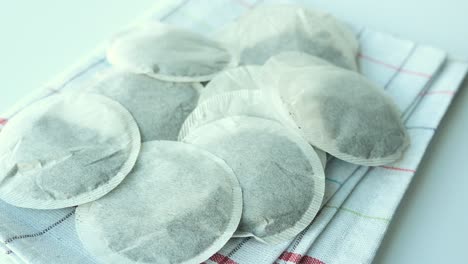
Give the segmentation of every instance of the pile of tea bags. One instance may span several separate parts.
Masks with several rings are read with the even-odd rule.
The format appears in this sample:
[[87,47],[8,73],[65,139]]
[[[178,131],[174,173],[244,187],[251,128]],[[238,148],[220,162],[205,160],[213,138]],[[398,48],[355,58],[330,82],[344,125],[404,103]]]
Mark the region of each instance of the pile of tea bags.
[[0,135],[0,199],[19,207],[38,209],[55,209],[76,206],[76,229],[84,247],[102,263],[201,263],[221,249],[231,237],[251,237],[268,244],[276,244],[291,239],[312,222],[322,203],[327,155],[360,165],[376,166],[394,162],[401,157],[409,141],[396,106],[381,90],[357,72],[358,41],[347,28],[330,15],[296,6],[279,5],[258,7],[225,28],[212,39],[165,24],[155,23],[140,25],[118,35],[107,50],[107,57],[113,68],[79,93],[66,92],[48,97],[30,106],[11,119]]

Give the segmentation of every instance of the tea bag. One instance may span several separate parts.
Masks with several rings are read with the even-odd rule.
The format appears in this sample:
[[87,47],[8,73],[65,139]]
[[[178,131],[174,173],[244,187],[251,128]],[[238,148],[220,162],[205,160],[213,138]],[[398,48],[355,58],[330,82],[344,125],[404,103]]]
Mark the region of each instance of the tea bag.
[[207,152],[190,145],[179,142],[161,141],[144,142],[140,156],[134,168],[121,185],[101,199],[78,207],[76,211],[76,227],[78,235],[84,247],[102,263],[159,263],[163,264],[174,263],[201,263],[222,248],[235,231],[240,219],[242,210],[242,193],[233,171],[219,158]]
[[213,96],[226,92],[241,90],[267,90],[272,86],[277,86],[278,78],[290,71],[294,71],[298,68],[306,68],[327,66],[331,66],[333,65],[324,60],[306,53],[293,51],[289,51],[287,52],[282,52],[270,58],[263,66],[251,65],[240,66],[228,69],[215,76],[201,91],[202,91],[199,102],[202,102]]
[[324,172],[319,159],[313,148],[296,133],[290,131],[277,122],[265,119],[245,116],[231,116],[226,118],[214,121],[191,131],[182,141],[201,147],[222,158],[232,168],[240,183],[243,194],[243,214],[234,237],[242,237],[253,236],[260,241],[271,244],[276,244],[291,239],[304,229],[314,218],[320,207],[324,192]]
[[268,68],[268,62],[265,66],[269,75],[276,75],[278,81],[273,85],[268,86],[271,100],[284,120],[286,115],[295,122],[297,127],[302,131],[302,135],[314,146],[338,158],[352,163],[369,166],[376,166],[393,162],[400,158],[409,143],[409,139],[400,117],[398,109],[389,97],[372,83],[357,73],[330,65],[316,65],[312,67],[288,67],[274,67]]
[[193,110],[197,104],[198,96],[198,91],[202,86],[198,83],[177,83],[160,81],[142,74],[136,74],[113,70],[99,79],[88,91],[99,93],[119,102],[133,115],[140,129],[142,141],[161,140],[176,140],[181,126],[185,119]]
[[137,27],[116,37],[107,52],[107,57],[110,63],[117,67],[134,73],[145,74],[161,80],[179,82],[198,82],[210,80],[214,75],[228,67],[236,64],[227,49],[217,42],[195,33],[164,24],[154,22]]
[[[288,125],[293,128],[297,128],[293,120],[287,116],[284,119],[272,105],[267,96],[263,91],[269,82],[267,79],[272,77],[265,76],[262,67],[258,66],[242,66],[227,70],[219,74],[203,89],[200,98],[200,103],[196,109],[191,113],[182,126],[179,136],[179,140],[182,140],[189,132],[193,128],[227,116],[238,115],[244,115],[280,121],[285,124],[291,123]],[[319,149],[315,149],[325,169],[327,161],[327,156],[325,152]]]
[[352,70],[357,70],[356,56],[358,51],[358,43],[353,33],[344,25],[328,14],[294,5],[275,5],[255,8],[219,33],[219,39],[239,57],[240,64],[252,64],[263,65],[270,57],[286,51],[299,51],[320,57],[340,67]]
[[320,58],[303,52],[291,51],[286,51],[288,52],[283,52],[269,58],[262,68],[264,72],[264,76],[268,76],[270,82],[271,81],[282,75],[275,75],[279,72],[286,73],[290,71],[294,71],[298,69],[329,66],[334,67],[331,63]]
[[9,121],[0,134],[0,198],[6,202],[19,207],[39,209],[54,209],[74,206],[96,200],[114,189],[125,177],[132,168],[139,153],[141,141],[137,125],[130,113],[118,103],[103,96],[83,93],[79,94],[72,93],[51,96],[37,102],[20,112]]
[[258,90],[260,89],[259,85],[264,77],[262,76],[263,72],[261,66],[254,65],[242,66],[228,69],[220,73],[211,80],[205,87],[202,91],[200,98],[200,103],[211,97],[221,93],[234,91],[239,90]]
[[266,97],[261,90],[245,90],[236,90],[229,92],[222,92],[205,100],[198,105],[186,119],[181,128],[179,133],[178,140],[181,140],[193,130],[208,123],[230,116],[242,115],[261,118],[265,119],[269,119],[274,121],[279,119],[266,100]]

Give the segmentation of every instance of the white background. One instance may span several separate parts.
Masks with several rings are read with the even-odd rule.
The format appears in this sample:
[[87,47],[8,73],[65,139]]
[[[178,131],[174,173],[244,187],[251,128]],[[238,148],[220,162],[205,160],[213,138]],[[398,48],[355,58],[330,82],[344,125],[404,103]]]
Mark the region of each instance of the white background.
[[[4,111],[16,101],[92,51],[95,46],[148,9],[156,0],[123,1],[111,0],[46,0],[38,1],[14,0],[0,0],[0,112]],[[374,263],[468,263],[468,83],[457,96],[436,136],[403,201]],[[396,34],[422,43],[431,44],[449,51],[452,57],[468,60],[468,1],[456,0],[404,0],[382,1],[360,0],[352,1],[318,0],[312,2],[344,19]],[[0,255],[0,264],[6,262]]]

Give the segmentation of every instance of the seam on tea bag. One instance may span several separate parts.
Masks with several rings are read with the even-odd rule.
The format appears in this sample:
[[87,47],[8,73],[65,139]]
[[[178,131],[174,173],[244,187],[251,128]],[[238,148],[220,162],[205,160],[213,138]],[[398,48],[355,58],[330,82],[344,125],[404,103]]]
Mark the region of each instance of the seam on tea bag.
[[75,214],[75,210],[73,208],[73,210],[57,221],[45,228],[38,232],[30,234],[16,235],[8,238],[4,241],[3,242],[5,245],[15,241],[21,239],[36,237],[40,236],[48,232],[52,229],[59,225],[66,220]]

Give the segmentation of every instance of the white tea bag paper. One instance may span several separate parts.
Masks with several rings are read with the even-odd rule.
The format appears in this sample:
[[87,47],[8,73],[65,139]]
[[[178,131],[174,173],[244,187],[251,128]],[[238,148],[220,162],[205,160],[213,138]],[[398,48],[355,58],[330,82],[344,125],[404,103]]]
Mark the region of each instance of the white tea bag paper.
[[140,26],[118,36],[116,38],[107,51],[107,57],[112,65],[131,72],[145,74],[158,79],[167,81],[184,82],[198,82],[210,80],[214,75],[228,67],[236,64],[231,55],[221,44],[204,36],[172,26],[154,22]]
[[141,143],[139,131],[136,123],[129,112],[118,103],[103,96],[83,93],[79,94],[54,95],[35,103],[19,113],[5,126],[0,135],[0,199],[15,206],[38,209],[54,209],[74,206],[98,199],[116,187],[124,178],[132,168],[137,158]]
[[161,81],[142,74],[135,74],[116,70],[108,73],[87,90],[90,92],[95,92],[106,96],[121,103],[134,117],[140,129],[142,141],[161,140],[176,140],[181,126],[185,119],[193,110],[197,104],[198,96],[198,91],[202,86],[198,83],[178,83]]
[[220,41],[226,44],[239,59],[240,64],[251,64],[262,65],[272,56],[288,51],[299,51],[320,57],[340,67],[352,70],[357,70],[356,56],[358,51],[358,43],[353,33],[344,25],[328,14],[293,5],[269,5],[256,8],[251,11],[220,32],[219,37]]
[[198,105],[186,119],[181,128],[178,138],[181,140],[194,129],[214,121],[230,116],[235,116],[239,115],[255,117],[276,121],[279,117],[275,115],[275,111],[270,107],[263,92],[259,90],[235,90],[230,92],[222,92],[205,100]]
[[261,66],[254,65],[242,66],[228,69],[220,73],[213,78],[204,88],[200,96],[200,103],[208,99],[213,96],[226,92],[230,92],[240,90],[258,90],[260,89],[259,85],[265,77],[262,76],[263,72]]
[[[282,120],[280,116],[269,101],[267,95],[254,84],[248,69],[253,69],[260,66],[249,66],[231,69],[217,76],[203,91],[202,96],[208,94],[207,99],[201,102],[187,118],[183,124],[179,134],[179,140],[183,140],[185,136],[195,129],[211,122],[231,116],[238,116],[236,115],[255,117],[276,121]],[[326,164],[326,153],[318,149],[315,149],[325,169]],[[250,88],[241,90],[242,86]],[[238,85],[246,82],[247,85]]]
[[224,246],[234,232],[240,220],[242,209],[242,193],[238,182],[233,172],[224,161],[205,151],[181,142],[159,141],[143,142],[141,154],[133,170],[116,189],[101,199],[78,207],[76,211],[76,229],[84,247],[102,263],[111,263],[128,264],[132,263],[185,264],[197,264],[203,262]]
[[[268,59],[268,60],[264,65],[263,69],[265,76],[268,76],[268,81],[266,83],[273,81],[277,81],[277,78],[284,74],[288,73],[290,71],[294,72],[295,70],[303,68],[310,68],[317,67],[332,66],[331,63],[320,58],[303,52],[291,51],[283,52]],[[274,73],[282,73],[281,75],[277,75]]]
[[273,85],[269,86],[271,99],[277,109],[281,109],[282,116],[287,115],[294,121],[304,137],[313,145],[338,158],[352,163],[369,166],[376,166],[394,162],[400,158],[409,143],[409,139],[400,117],[398,109],[388,96],[379,88],[358,73],[329,65],[321,65],[317,62],[315,65],[302,67],[298,64],[292,67],[278,64],[274,67],[269,67],[269,61],[265,66],[269,74],[277,76],[277,82]]
[[243,211],[241,220],[235,236],[240,237],[253,236],[260,241],[271,244],[276,244],[292,238],[304,229],[314,218],[320,207],[324,192],[324,172],[319,159],[313,148],[297,134],[288,130],[278,122],[265,119],[243,116],[232,116],[212,122],[193,130],[185,137],[184,141],[203,148],[220,157],[231,167],[239,180],[243,194]]

